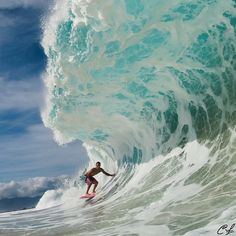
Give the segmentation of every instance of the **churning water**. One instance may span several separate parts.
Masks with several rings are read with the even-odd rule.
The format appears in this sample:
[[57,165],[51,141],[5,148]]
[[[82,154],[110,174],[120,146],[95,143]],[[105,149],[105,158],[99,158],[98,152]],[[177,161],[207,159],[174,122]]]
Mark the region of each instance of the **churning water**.
[[235,0],[87,0],[58,1],[44,25],[44,35],[42,43],[49,62],[44,80],[47,87],[46,106],[42,114],[45,125],[54,131],[55,140],[61,145],[78,139],[83,141],[90,158],[90,168],[98,159],[107,172],[118,172],[114,179],[100,174],[98,192],[94,199],[87,201],[78,198],[87,188],[81,181],[75,187],[72,182],[63,188],[46,192],[39,202],[36,209],[19,212],[0,214],[1,227],[0,232],[6,235],[105,235],[109,236],[124,235],[213,235],[226,232],[221,226],[228,223],[228,230],[232,224],[236,222],[236,134],[235,130],[236,118],[236,27]]

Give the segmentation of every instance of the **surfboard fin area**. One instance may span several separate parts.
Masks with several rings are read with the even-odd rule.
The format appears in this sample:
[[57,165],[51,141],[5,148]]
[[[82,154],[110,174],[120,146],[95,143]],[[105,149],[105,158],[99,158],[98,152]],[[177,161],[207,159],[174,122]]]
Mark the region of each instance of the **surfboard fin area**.
[[92,198],[96,196],[96,193],[90,193],[92,194],[87,194],[81,195],[80,199],[88,198]]

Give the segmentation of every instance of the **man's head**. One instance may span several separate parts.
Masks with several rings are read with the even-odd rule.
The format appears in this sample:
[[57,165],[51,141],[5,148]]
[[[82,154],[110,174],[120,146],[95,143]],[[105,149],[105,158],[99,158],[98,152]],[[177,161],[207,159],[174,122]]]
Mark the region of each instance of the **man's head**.
[[101,163],[100,162],[96,162],[96,167],[98,167],[98,169],[101,165]]

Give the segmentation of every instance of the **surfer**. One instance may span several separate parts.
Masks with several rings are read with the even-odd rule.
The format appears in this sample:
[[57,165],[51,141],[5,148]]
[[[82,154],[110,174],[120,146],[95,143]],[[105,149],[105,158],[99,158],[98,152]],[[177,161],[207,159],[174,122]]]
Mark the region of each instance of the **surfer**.
[[98,181],[92,176],[96,175],[101,172],[108,176],[115,176],[115,174],[110,174],[103,170],[105,169],[101,168],[101,163],[99,162],[97,162],[95,167],[91,169],[85,173],[85,181],[87,184],[88,185],[87,189],[86,194],[89,194],[89,190],[92,184],[94,184],[93,193],[95,193],[96,188],[98,184]]

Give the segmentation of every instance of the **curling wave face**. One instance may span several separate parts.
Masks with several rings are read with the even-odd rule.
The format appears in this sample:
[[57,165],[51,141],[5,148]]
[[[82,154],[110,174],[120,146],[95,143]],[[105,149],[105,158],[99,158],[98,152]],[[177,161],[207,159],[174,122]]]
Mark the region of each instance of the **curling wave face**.
[[47,108],[43,115],[45,124],[53,129],[56,138],[59,143],[65,143],[77,139],[102,146],[109,149],[109,154],[122,161],[140,162],[177,147],[196,139],[200,141],[213,140],[220,134],[235,124],[235,103],[236,99],[235,80],[235,34],[234,1],[192,1],[188,2],[166,1],[148,1],[135,0],[131,1],[89,1],[69,1],[63,8],[55,12],[50,22],[46,26],[43,44],[49,60],[46,82],[49,90],[47,97]]
[[[235,148],[236,96],[236,43],[235,38],[236,32],[235,1],[205,0],[178,1],[174,0],[158,0],[78,1],[72,0],[57,2],[54,10],[45,25],[44,37],[42,43],[48,58],[48,64],[45,81],[48,91],[46,95],[47,105],[43,113],[44,124],[53,130],[57,142],[63,144],[78,139],[85,143],[92,164],[99,159],[106,170],[119,170],[117,176],[110,182],[100,176],[100,195],[88,205],[82,205],[74,198],[84,190],[85,186],[72,187],[56,192],[47,192],[38,205],[38,209],[61,204],[71,206],[65,211],[59,207],[42,210],[41,214],[29,230],[32,234],[53,235],[60,231],[64,235],[122,235],[132,233],[143,235],[208,235],[216,232],[220,225],[235,221],[236,152]],[[43,217],[47,211],[53,213],[44,225]],[[63,220],[58,216],[57,211],[64,216]],[[35,228],[40,220],[42,227]],[[53,227],[52,222],[60,222]]]

